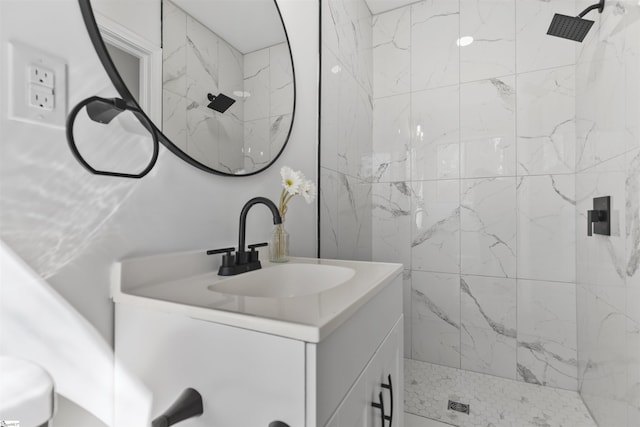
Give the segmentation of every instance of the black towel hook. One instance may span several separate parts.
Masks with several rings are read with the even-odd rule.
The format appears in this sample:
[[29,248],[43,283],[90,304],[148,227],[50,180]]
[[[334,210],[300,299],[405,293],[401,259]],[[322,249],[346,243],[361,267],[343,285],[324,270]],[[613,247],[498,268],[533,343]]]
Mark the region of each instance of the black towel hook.
[[[145,115],[136,107],[129,105],[123,99],[117,98],[106,99],[96,96],[92,96],[78,103],[71,111],[67,119],[66,132],[67,142],[72,153],[78,162],[87,170],[93,174],[99,175],[139,179],[148,174],[154,166],[157,160],[159,152],[159,144],[158,135],[155,127]],[[98,123],[107,124],[111,122],[115,117],[124,111],[130,111],[137,117],[140,122],[150,133],[153,140],[153,152],[149,163],[142,172],[135,174],[122,173],[118,172],[103,171],[93,168],[83,157],[78,150],[73,133],[73,128],[78,113],[86,106],[89,118]]]

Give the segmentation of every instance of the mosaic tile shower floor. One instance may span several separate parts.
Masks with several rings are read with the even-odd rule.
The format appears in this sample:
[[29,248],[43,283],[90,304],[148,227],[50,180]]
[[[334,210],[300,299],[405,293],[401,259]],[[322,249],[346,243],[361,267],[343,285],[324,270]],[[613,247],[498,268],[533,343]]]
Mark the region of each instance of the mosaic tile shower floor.
[[[409,359],[405,359],[405,412],[461,427],[529,427],[597,427],[577,393],[570,391],[540,386],[473,372],[446,367]],[[470,404],[470,415],[447,410],[448,399]]]

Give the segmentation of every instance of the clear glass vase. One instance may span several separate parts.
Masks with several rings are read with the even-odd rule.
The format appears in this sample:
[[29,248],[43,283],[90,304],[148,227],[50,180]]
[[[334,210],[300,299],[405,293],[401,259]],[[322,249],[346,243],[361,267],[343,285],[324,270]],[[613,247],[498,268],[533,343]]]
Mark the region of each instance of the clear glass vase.
[[284,224],[276,224],[274,227],[269,246],[270,261],[273,262],[281,262],[280,263],[289,261],[289,235],[284,226]]

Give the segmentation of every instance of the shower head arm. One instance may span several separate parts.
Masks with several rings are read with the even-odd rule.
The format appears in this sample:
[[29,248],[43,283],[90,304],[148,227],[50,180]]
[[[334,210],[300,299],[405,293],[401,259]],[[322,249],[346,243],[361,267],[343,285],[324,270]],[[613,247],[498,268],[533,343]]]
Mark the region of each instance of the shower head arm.
[[592,5],[588,7],[577,16],[581,18],[593,10],[598,9],[599,13],[603,13],[605,0],[600,0],[600,2],[596,4]]

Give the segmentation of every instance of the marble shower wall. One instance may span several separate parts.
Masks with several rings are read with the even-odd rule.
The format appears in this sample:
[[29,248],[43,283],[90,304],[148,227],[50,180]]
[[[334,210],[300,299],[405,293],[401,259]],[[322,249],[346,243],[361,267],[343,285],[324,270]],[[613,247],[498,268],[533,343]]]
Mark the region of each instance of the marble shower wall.
[[372,95],[372,35],[371,14],[363,0],[321,0],[322,59],[321,82],[321,122],[320,221],[320,255],[325,258],[370,260],[372,243],[371,236],[372,212],[372,171],[371,167],[373,114]]
[[[640,6],[636,0],[607,2],[603,15],[595,17],[596,23],[581,46],[576,51],[576,114],[577,118],[576,175],[576,210],[578,355],[579,389],[583,399],[599,425],[629,427],[640,425],[640,79]],[[612,214],[611,236],[585,236],[586,211],[592,208],[592,197],[611,196]],[[579,0],[576,9],[583,9],[590,3]]]
[[[571,390],[577,390],[576,295],[576,192],[575,179],[576,163],[575,43],[545,35],[554,13],[574,14],[575,0],[427,0],[373,16],[373,150],[370,169],[353,168],[372,181],[372,260],[402,262],[405,267],[405,355],[413,359]],[[460,48],[456,42],[460,36],[474,36],[474,43]]]
[[[249,171],[265,166],[280,150],[291,123],[293,88],[288,45],[284,43],[244,54],[239,51],[170,1],[164,0],[163,8],[163,131],[177,145],[195,159],[216,169],[230,173],[245,169]],[[237,100],[224,114],[208,108],[207,94],[221,92]],[[246,98],[239,97],[237,93],[250,93]]]
[[276,45],[245,54],[243,75],[244,91],[251,95],[244,99],[244,144],[243,148],[245,169],[249,171],[265,167],[281,150],[290,128],[292,118],[293,80],[289,49],[286,43],[281,43]]

